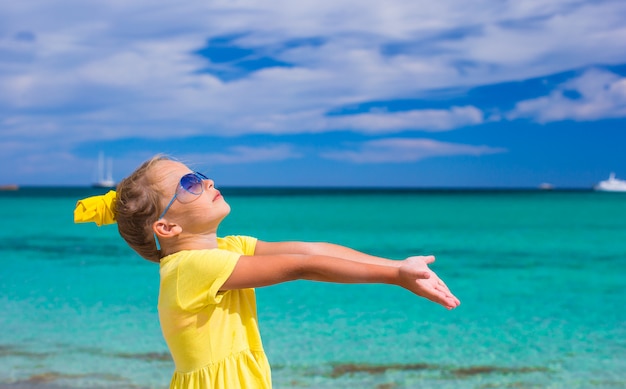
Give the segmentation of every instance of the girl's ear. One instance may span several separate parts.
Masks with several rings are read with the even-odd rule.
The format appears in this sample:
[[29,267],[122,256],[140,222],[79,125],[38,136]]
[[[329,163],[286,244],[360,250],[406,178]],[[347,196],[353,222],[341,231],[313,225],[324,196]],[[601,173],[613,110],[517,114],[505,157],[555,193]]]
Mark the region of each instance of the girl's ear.
[[182,231],[182,227],[177,224],[173,223],[168,223],[167,220],[162,218],[153,223],[152,228],[155,234],[160,238],[166,238],[164,239],[175,237],[179,235]]

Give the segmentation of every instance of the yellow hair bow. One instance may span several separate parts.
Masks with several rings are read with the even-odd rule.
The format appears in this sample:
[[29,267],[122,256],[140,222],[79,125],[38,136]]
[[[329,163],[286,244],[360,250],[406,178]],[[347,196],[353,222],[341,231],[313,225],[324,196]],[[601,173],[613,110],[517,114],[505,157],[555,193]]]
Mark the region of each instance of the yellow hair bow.
[[104,195],[93,196],[78,201],[74,213],[74,223],[90,222],[94,222],[99,226],[115,223],[114,206],[116,198],[116,192],[112,190]]

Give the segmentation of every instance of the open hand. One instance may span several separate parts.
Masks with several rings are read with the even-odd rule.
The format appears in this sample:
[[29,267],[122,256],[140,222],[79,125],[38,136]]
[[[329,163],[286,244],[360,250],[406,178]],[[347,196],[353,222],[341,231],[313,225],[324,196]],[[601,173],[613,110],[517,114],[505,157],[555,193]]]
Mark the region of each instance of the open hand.
[[460,301],[453,295],[445,284],[433,271],[429,269],[428,264],[435,262],[435,256],[414,256],[405,259],[399,267],[400,285],[401,286],[417,295],[439,304],[448,309],[452,309],[460,305]]

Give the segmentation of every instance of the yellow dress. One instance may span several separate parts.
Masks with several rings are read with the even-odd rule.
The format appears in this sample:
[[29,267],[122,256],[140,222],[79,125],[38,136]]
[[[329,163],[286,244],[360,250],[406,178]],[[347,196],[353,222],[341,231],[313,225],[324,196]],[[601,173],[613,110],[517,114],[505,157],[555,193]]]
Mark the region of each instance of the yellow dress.
[[218,249],[182,251],[163,258],[160,264],[160,289],[158,307],[161,329],[175,364],[175,371],[170,384],[170,389],[210,389],[221,388],[228,389],[251,388],[258,389],[271,388],[271,378],[270,367],[263,349],[257,322],[256,303],[254,288],[219,292],[221,287],[231,274],[240,255],[253,255],[256,242],[255,238],[239,236],[229,236],[218,240]]

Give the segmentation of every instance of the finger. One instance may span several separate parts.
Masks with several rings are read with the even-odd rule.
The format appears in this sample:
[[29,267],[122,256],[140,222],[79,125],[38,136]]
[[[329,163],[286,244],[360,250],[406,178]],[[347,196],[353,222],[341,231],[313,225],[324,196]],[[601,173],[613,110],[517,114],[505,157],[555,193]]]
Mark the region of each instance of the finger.
[[451,293],[449,288],[447,286],[443,280],[441,280],[437,275],[437,283],[438,287]]
[[430,280],[432,287],[440,291],[445,292],[449,292],[449,289],[448,289],[446,284],[441,281],[436,275],[433,275]]
[[434,262],[435,260],[435,256],[431,255],[422,257],[424,262],[424,263],[429,264]]
[[451,291],[443,281],[439,280],[440,282],[439,287],[442,291],[443,289],[447,294],[453,298],[456,304],[456,306],[460,305],[460,301]]
[[451,294],[451,292],[450,290],[445,283],[440,280],[438,280],[437,287],[441,290],[443,290]]
[[450,297],[442,294],[434,294],[429,299],[434,302],[448,309],[452,309],[456,307],[457,305],[453,298]]
[[459,306],[460,302],[453,296],[446,296],[442,301],[441,305],[448,309],[453,309]]
[[445,293],[445,299],[448,304],[449,304],[448,308],[454,308],[460,305],[460,300],[450,292],[449,291]]
[[445,284],[441,283],[436,279],[432,279],[424,281],[416,280],[417,289],[413,292],[419,296],[420,296],[438,304],[448,309],[453,309],[460,305],[460,301],[448,290]]
[[428,299],[441,305],[448,309],[453,309],[460,305],[460,301],[453,295],[451,293],[439,290],[435,290],[430,296],[427,296]]
[[454,304],[459,305],[460,304],[460,300],[446,287],[442,288],[441,286],[436,287],[436,288],[439,292],[444,294],[446,297],[447,298],[451,299],[456,303]]
[[427,299],[440,304],[445,305],[446,301],[449,297],[447,292],[444,291],[437,288],[437,286],[426,281],[421,283],[419,281],[421,291],[417,291],[417,294]]

